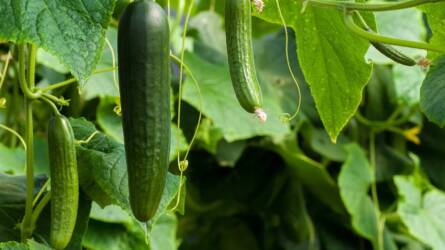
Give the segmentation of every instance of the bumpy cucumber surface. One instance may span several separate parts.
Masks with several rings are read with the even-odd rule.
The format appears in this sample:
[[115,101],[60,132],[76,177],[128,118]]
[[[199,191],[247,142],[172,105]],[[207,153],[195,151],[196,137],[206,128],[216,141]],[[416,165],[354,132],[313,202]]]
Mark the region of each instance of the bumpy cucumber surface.
[[225,20],[226,38],[228,58],[229,68],[233,87],[240,105],[248,112],[252,113],[256,113],[260,120],[264,122],[267,118],[262,108],[262,98],[260,86],[257,78],[254,61],[251,26],[251,0],[226,0],[225,9]]
[[371,42],[374,48],[375,48],[384,55],[396,62],[407,66],[412,66],[416,65],[416,61],[413,59],[405,55],[396,49],[391,46],[376,42]]
[[48,134],[48,138],[51,184],[51,209],[50,238],[52,247],[56,249],[64,249],[68,244],[72,236],[76,221],[78,207],[79,193],[78,176],[76,154],[74,133],[67,118],[61,115],[57,115],[49,119]]
[[163,9],[153,1],[137,1],[128,5],[120,19],[118,33],[118,51],[119,75],[125,149],[128,172],[130,202],[133,213],[138,220],[147,221],[153,217],[159,205],[165,184],[169,161],[170,135],[170,86],[169,35],[169,27],[167,17]]

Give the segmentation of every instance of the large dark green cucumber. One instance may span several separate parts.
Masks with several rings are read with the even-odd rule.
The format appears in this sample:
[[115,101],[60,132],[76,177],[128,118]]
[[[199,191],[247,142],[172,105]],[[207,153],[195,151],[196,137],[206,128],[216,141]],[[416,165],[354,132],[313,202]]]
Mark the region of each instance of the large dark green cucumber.
[[226,0],[225,9],[225,20],[226,38],[229,69],[233,87],[240,105],[248,112],[257,114],[259,118],[263,121],[267,118],[262,108],[262,100],[261,89],[257,77],[255,67],[252,42],[251,0]]
[[67,118],[61,115],[56,115],[49,119],[48,134],[48,138],[51,184],[51,212],[50,235],[51,246],[56,249],[64,249],[68,244],[72,236],[76,221],[78,207],[79,193],[78,176],[76,154],[74,133]]
[[132,210],[136,218],[141,221],[146,221],[153,217],[159,205],[165,184],[169,161],[170,133],[170,85],[169,36],[169,27],[167,17],[162,8],[154,2],[146,0],[134,2],[128,5],[119,22],[118,35],[118,50],[119,76],[125,148],[128,172],[130,200]]

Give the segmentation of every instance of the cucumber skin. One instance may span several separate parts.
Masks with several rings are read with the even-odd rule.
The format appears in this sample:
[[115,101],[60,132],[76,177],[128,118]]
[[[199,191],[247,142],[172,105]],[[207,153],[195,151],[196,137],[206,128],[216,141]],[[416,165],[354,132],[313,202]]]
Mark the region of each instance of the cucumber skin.
[[409,57],[403,54],[402,53],[391,46],[376,42],[371,42],[374,48],[392,60],[403,65],[409,66],[413,66],[417,64],[416,61]]
[[74,133],[67,118],[61,115],[57,115],[50,118],[48,129],[48,140],[50,167],[51,185],[51,206],[50,239],[52,247],[56,249],[64,249],[70,241],[75,227],[76,222],[79,198],[79,190],[77,164]]
[[226,38],[228,59],[229,69],[233,87],[238,100],[240,104],[247,112],[254,113],[255,110],[262,107],[262,102],[261,89],[257,78],[254,61],[251,29],[251,5],[250,0],[226,0],[225,9],[225,20]]
[[169,36],[169,28],[167,16],[159,5],[151,1],[137,1],[128,5],[120,20],[118,31],[118,55],[120,90],[123,120],[124,140],[127,164],[130,200],[130,204],[134,215],[139,221],[147,221],[153,217],[159,205],[165,185],[169,162],[170,136],[170,85]]

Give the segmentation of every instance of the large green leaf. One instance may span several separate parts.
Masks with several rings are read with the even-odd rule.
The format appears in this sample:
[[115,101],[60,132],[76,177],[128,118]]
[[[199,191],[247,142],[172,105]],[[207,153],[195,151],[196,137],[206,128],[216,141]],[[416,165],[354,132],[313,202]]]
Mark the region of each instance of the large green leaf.
[[53,249],[43,244],[39,243],[32,239],[31,239],[29,240],[28,240],[24,243],[12,241],[8,242],[4,242],[0,243],[0,249],[5,250],[49,250]]
[[351,215],[353,228],[361,235],[370,240],[371,242],[376,243],[377,237],[377,212],[371,199],[368,195],[369,188],[374,179],[374,174],[366,158],[365,154],[359,146],[355,144],[350,144],[344,147],[348,153],[348,156],[342,167],[338,180],[339,184],[340,192],[343,201],[349,214]]
[[70,70],[76,78],[83,82],[88,78],[99,59],[104,45],[104,35],[110,19],[114,5],[115,0],[88,0],[84,1],[76,0],[64,0],[60,1],[52,0],[16,0],[14,1],[0,0],[0,38],[18,43],[29,42],[33,43],[57,56]]
[[438,250],[445,249],[445,193],[435,189],[426,189],[422,185],[417,176],[398,176],[394,178],[400,197],[397,212],[408,229],[411,234],[434,250]]
[[433,61],[433,65],[429,71],[421,87],[420,92],[420,103],[421,107],[427,118],[442,127],[445,125],[445,90],[444,86],[445,82],[445,56],[442,56]]
[[[420,7],[425,13],[427,17],[429,27],[431,28],[433,35],[431,39],[430,43],[439,47],[445,48],[445,22],[444,24],[445,16],[445,3],[435,3],[422,6]],[[439,53],[435,52],[431,52],[428,57],[434,58],[440,55]]]
[[445,158],[443,157],[445,154],[445,128],[439,128],[436,124],[429,122],[424,122],[422,130],[420,137],[421,144],[413,149],[416,155],[418,155],[420,159],[420,165],[422,169],[428,176],[431,183],[442,190],[445,190],[445,168],[442,166],[445,166]]
[[[288,25],[295,29],[297,40],[297,46],[299,61],[305,77],[310,86],[318,111],[331,140],[335,141],[338,135],[357,109],[362,97],[362,91],[370,76],[372,67],[364,61],[364,56],[369,46],[367,41],[360,39],[349,31],[343,23],[342,12],[337,10],[308,6],[303,14],[301,12],[302,6],[300,1],[281,1],[281,8]],[[281,23],[277,13],[275,1],[266,0],[264,12],[257,15],[261,18],[274,23]],[[372,16],[365,15],[367,19],[373,24]]]
[[[123,211],[121,210],[118,212],[117,211],[110,213],[106,212],[99,216],[101,220],[92,220],[84,241],[83,245],[89,249],[95,250],[110,249],[110,250],[131,249],[172,250],[177,249],[176,245],[176,231],[177,223],[176,216],[171,213],[166,213],[159,217],[153,225],[152,223],[150,233],[148,234],[149,240],[146,240],[146,233],[143,225]],[[117,212],[118,214],[119,220],[124,220],[124,224],[116,223],[108,223],[102,221],[104,220],[113,221],[118,222],[112,218],[106,218],[103,216],[116,216]],[[93,213],[93,217],[97,217],[99,212]]]
[[383,239],[384,249],[391,250],[397,248],[387,229],[383,227],[383,232],[380,232],[378,228],[378,219],[379,213],[368,194],[370,186],[375,180],[374,173],[370,165],[367,160],[365,153],[357,144],[350,144],[345,146],[348,156],[342,167],[338,180],[341,196],[347,210],[351,217],[353,229],[359,234],[372,242],[376,249],[377,247],[379,234],[383,235]]

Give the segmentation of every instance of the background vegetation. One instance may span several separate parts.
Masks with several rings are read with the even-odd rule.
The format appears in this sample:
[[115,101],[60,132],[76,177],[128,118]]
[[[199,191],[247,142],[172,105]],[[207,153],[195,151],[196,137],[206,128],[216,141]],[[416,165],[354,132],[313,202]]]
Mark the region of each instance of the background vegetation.
[[[62,107],[61,112],[70,118],[77,140],[82,140],[99,131],[89,142],[76,145],[82,195],[78,218],[83,218],[68,249],[157,249],[161,250],[236,249],[445,249],[445,130],[437,125],[444,125],[445,74],[444,57],[429,51],[428,57],[434,60],[430,71],[420,66],[410,67],[399,65],[369,47],[370,43],[345,28],[341,10],[308,5],[303,14],[301,1],[280,1],[289,36],[288,44],[290,65],[302,90],[299,96],[286,63],[286,36],[274,0],[268,0],[262,13],[254,10],[253,28],[255,61],[269,120],[263,125],[239,106],[231,85],[226,56],[223,1],[208,0],[198,1],[172,0],[170,4],[172,53],[180,57],[184,45],[184,61],[190,71],[184,70],[180,129],[176,125],[180,67],[172,60],[172,92],[176,99],[173,104],[171,165],[162,202],[156,216],[147,226],[139,223],[129,214],[128,189],[121,122],[117,107],[119,103],[115,65],[117,12],[111,20],[115,0],[81,1],[19,0],[13,4],[0,0],[0,83],[0,124],[23,134],[26,128],[23,99],[18,82],[17,44],[27,42],[38,45],[36,76],[37,87],[46,88],[67,80],[74,83],[48,91],[70,104]],[[31,240],[20,244],[20,228],[16,226],[22,219],[26,201],[25,151],[17,137],[8,130],[0,130],[0,242],[1,249],[47,249],[49,207],[43,210]],[[415,8],[387,12],[363,13],[368,21],[382,34],[412,40],[427,41],[440,48],[445,48],[445,3],[437,3]],[[34,155],[35,193],[41,190],[48,176],[47,122],[52,111],[45,104],[37,101],[34,105]],[[196,141],[189,155],[189,165],[180,184],[181,175],[175,160],[177,151],[185,155],[197,123],[199,112],[203,114]],[[302,105],[296,119],[286,122],[281,121],[283,114],[295,112],[300,97]],[[428,56],[425,50],[401,48],[403,52],[414,58]],[[183,39],[185,16],[191,8],[191,17]],[[190,72],[196,77],[200,92],[193,83]],[[160,2],[167,9],[167,1]]]

